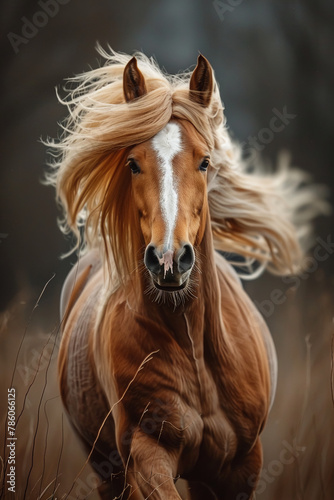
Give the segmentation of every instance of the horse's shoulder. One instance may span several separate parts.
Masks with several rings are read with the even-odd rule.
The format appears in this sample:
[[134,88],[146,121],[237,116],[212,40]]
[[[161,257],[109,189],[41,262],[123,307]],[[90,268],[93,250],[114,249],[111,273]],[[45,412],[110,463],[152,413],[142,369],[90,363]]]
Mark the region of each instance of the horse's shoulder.
[[[234,290],[233,301],[238,301],[243,307],[244,311],[247,311],[246,318],[252,328],[248,329],[248,333],[262,340],[265,349],[266,357],[269,366],[270,384],[270,402],[269,407],[272,407],[276,391],[277,377],[277,359],[275,347],[267,325],[262,316],[248,295],[244,290],[240,278],[235,270],[229,262],[221,255],[216,252],[215,257],[216,264],[218,271],[218,276],[223,284],[229,283]],[[236,325],[234,333],[236,337],[240,329],[240,323],[241,319],[239,314],[231,313],[229,325]],[[226,300],[232,298],[228,293],[222,298],[226,307]],[[225,318],[229,314],[225,306]],[[251,344],[247,344],[249,350]],[[254,348],[258,343],[254,343]]]

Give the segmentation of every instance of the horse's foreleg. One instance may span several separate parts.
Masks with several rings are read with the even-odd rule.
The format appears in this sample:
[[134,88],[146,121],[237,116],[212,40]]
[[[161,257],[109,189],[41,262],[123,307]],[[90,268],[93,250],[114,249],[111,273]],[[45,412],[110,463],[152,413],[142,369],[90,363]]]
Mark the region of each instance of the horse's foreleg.
[[150,498],[150,500],[182,500],[174,484],[177,466],[176,465],[177,461],[176,454],[165,449],[156,441],[149,436],[138,430],[133,436],[131,448],[131,455],[126,474],[132,484],[136,483],[140,492],[144,498]]

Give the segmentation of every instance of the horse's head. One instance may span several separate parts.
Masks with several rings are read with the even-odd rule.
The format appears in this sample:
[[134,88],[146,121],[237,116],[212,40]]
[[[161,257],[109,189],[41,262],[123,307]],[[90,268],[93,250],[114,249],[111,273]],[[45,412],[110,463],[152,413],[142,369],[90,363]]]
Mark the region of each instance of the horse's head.
[[[210,164],[210,151],[204,139],[189,121],[173,119],[157,134],[152,139],[135,146],[130,150],[127,160],[127,167],[131,170],[133,199],[139,216],[141,229],[146,246],[144,261],[156,288],[167,291],[176,291],[185,288],[195,263],[194,247],[200,243],[203,237],[208,207],[207,200],[207,170]],[[199,56],[197,65],[191,77],[188,97],[204,107],[209,105],[212,91],[213,79],[211,66],[203,56]],[[137,66],[136,59],[132,58],[125,68],[123,81],[125,98],[128,102],[145,94],[146,90],[145,80]]]

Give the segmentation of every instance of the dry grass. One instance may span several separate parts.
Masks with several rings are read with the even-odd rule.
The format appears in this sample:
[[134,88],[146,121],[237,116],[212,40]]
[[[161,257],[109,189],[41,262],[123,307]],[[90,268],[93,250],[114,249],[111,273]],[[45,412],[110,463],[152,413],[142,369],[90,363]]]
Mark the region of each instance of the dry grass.
[[[36,309],[27,328],[32,305],[29,294],[23,292],[16,300],[14,305],[1,317],[0,336],[1,344],[0,363],[3,374],[0,390],[1,410],[0,456],[3,457],[5,430],[5,424],[7,405],[7,388],[13,386],[16,390],[16,416],[17,420],[16,437],[16,493],[15,498],[19,500],[25,498],[36,499],[63,498],[70,489],[74,478],[84,462],[86,457],[63,412],[57,384],[56,371],[57,339],[58,329],[54,328],[49,331],[44,331],[40,324],[45,324],[45,319],[41,320],[44,312],[43,305]],[[85,484],[85,477],[92,471],[88,465],[73,490],[73,498],[84,498],[94,485]],[[15,359],[23,336],[24,338],[15,369]],[[6,487],[3,498],[13,498],[13,494],[8,492]],[[11,382],[14,369],[15,373],[13,384]],[[91,495],[90,499],[99,498]]]
[[[279,382],[276,400],[266,428],[263,435],[264,453],[265,460],[264,469],[268,471],[267,480],[263,480],[263,492],[257,495],[258,499],[317,500],[332,500],[334,490],[334,415],[332,390],[333,330],[333,288],[326,286],[320,272],[310,278],[308,283],[301,286],[295,298],[288,299],[282,310],[277,312],[275,332],[279,363]],[[298,455],[291,463],[279,465],[272,463],[279,461],[285,441],[291,445],[295,442],[298,447]],[[282,473],[275,475],[268,472],[282,469]]]
[[[279,360],[279,380],[276,400],[263,435],[264,465],[256,497],[261,500],[332,500],[334,488],[334,415],[331,391],[331,373],[333,326],[332,315],[333,293],[319,270],[305,283],[300,287],[296,294],[275,310],[269,321],[277,348]],[[16,499],[35,499],[64,498],[71,491],[69,498],[81,498],[98,499],[92,470],[88,464],[72,486],[87,457],[83,452],[63,413],[56,380],[56,350],[58,330],[49,325],[49,332],[45,327],[47,313],[42,303],[36,308],[30,321],[29,317],[34,304],[29,298],[29,294],[22,292],[13,305],[0,319],[0,338],[1,342],[0,363],[3,375],[0,389],[1,409],[0,457],[3,457],[7,400],[7,388],[13,385],[16,389],[16,416],[24,408],[17,425],[16,466]],[[15,368],[15,361],[23,335],[23,341]],[[3,498],[14,498],[11,494],[6,493]],[[54,297],[55,310],[58,298]],[[14,383],[10,384],[14,371]]]

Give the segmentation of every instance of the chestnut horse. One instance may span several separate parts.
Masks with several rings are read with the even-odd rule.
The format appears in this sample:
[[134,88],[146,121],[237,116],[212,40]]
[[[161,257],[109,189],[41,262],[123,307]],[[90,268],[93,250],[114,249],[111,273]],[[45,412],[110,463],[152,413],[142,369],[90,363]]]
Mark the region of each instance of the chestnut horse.
[[190,499],[244,499],[253,497],[262,464],[262,451],[260,439],[275,393],[277,367],[275,351],[270,334],[262,318],[243,289],[239,277],[231,265],[216,249],[239,253],[247,264],[257,260],[262,266],[282,274],[292,270],[300,257],[297,235],[292,223],[295,206],[280,203],[280,185],[286,183],[287,173],[261,179],[242,170],[238,154],[227,133],[217,84],[210,63],[200,54],[195,71],[173,77],[163,74],[153,61],[140,54],[133,58],[113,52],[106,65],[83,76],[68,105],[71,112],[61,141],[52,145],[60,150],[60,158],[48,180],[55,184],[65,209],[67,225],[87,247],[67,278],[62,292],[61,309],[63,332],[59,355],[59,378],[62,400],[72,424],[87,450],[93,470],[99,475],[98,490],[102,499],[124,498],[181,499],[175,483],[179,477],[187,480]]

